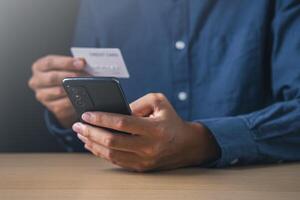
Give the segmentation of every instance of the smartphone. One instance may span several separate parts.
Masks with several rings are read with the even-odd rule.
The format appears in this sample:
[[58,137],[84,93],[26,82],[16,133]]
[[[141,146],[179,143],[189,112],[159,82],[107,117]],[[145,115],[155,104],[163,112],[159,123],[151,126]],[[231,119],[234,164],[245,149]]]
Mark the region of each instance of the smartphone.
[[103,112],[116,113],[126,115],[131,115],[131,111],[123,91],[119,82],[116,78],[110,78],[88,77],[82,77],[78,78],[67,78],[63,80],[63,85],[66,92],[75,109],[80,120],[83,113],[90,111],[99,111]]

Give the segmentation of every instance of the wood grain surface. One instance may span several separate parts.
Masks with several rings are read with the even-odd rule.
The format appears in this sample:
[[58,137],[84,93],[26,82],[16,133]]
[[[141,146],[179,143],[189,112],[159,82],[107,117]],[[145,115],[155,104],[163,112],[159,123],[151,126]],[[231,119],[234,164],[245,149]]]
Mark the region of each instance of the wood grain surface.
[[143,174],[125,171],[102,160],[87,154],[0,154],[0,200],[6,200],[25,199],[32,200],[39,199],[64,200],[91,199],[116,200],[120,199],[124,200],[135,199],[141,200],[156,199],[170,200],[209,199],[224,199],[229,200],[256,199],[273,200],[282,199],[286,200],[293,199],[300,199],[300,163],[263,166],[239,167],[224,169],[212,169],[190,168],[177,170]]

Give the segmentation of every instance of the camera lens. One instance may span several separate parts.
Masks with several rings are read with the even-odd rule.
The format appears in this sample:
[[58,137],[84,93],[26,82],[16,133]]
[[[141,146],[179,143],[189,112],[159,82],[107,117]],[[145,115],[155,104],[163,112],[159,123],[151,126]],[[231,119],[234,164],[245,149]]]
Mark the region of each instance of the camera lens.
[[80,95],[83,95],[87,92],[82,88],[78,87],[76,91],[76,93]]
[[68,88],[68,89],[71,94],[75,94],[78,93],[76,88],[72,87],[74,88]]
[[81,100],[82,99],[80,95],[76,94],[78,95],[75,95],[75,97],[77,100]]
[[84,102],[81,100],[76,100],[75,102],[77,106],[81,107],[85,106]]

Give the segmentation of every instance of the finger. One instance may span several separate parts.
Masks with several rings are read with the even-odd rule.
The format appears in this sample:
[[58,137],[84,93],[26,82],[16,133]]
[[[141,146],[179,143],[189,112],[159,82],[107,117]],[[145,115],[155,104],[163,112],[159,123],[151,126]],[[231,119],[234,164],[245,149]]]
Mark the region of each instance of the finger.
[[52,87],[50,88],[42,88],[36,91],[36,99],[40,101],[41,102],[46,102],[56,100],[63,98],[65,98],[67,95],[63,88],[61,87]]
[[158,109],[161,104],[166,101],[166,99],[163,94],[157,93],[150,93],[139,99],[130,104],[130,106],[133,115],[141,117],[146,117],[153,113],[156,109]]
[[44,104],[50,111],[58,115],[63,116],[67,116],[74,115],[75,113],[75,111],[69,99],[70,98],[63,98],[61,99],[60,99],[48,102]]
[[139,156],[132,153],[115,150],[108,149],[102,146],[89,141],[85,144],[85,148],[93,153],[95,156],[100,157],[112,163],[120,166],[127,169],[134,170],[138,170],[142,168],[144,164],[139,164],[143,162],[143,158],[139,157]]
[[89,142],[89,139],[86,137],[78,133],[77,134],[77,138],[85,144]]
[[33,66],[32,68],[34,72],[38,71],[45,72],[53,70],[73,71],[80,71],[84,69],[85,65],[86,65],[84,60],[83,59],[70,57],[65,56],[51,55],[52,56],[47,56],[38,60]]
[[141,147],[142,146],[140,138],[136,136],[130,135],[120,134],[116,134],[112,133],[107,130],[100,128],[80,123],[75,123],[72,128],[76,132],[81,136],[90,140],[95,143],[110,149],[120,150],[121,151],[132,152],[136,153],[140,152],[139,147]]
[[50,71],[48,72],[41,72],[38,74],[37,74],[31,79],[29,84],[32,89],[36,89],[48,87],[62,86],[62,80],[68,77],[78,77],[82,75],[81,73],[77,72],[59,71]]
[[90,144],[92,144],[92,142],[90,142],[87,138],[83,139],[85,138],[80,138],[79,136],[79,138],[84,144],[85,149],[86,149],[96,156],[99,157],[100,157],[109,161],[111,160],[106,159],[103,154],[107,154],[106,151],[109,151],[107,150],[103,147],[99,147],[97,150],[97,152],[94,146]]
[[124,115],[111,113],[97,112],[87,112],[82,115],[82,119],[86,122],[92,125],[99,127],[107,128],[132,134],[135,135],[143,135],[144,133],[151,132],[153,125],[150,121],[146,119],[133,116]]

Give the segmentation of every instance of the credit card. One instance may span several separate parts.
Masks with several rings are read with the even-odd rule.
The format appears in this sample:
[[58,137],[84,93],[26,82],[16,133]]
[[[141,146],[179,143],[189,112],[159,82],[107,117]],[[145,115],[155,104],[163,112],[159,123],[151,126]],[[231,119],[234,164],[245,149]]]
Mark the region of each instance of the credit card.
[[125,63],[121,52],[120,49],[116,48],[79,48],[75,47],[70,49],[74,57],[78,58],[82,58],[85,59],[87,66],[85,70],[86,70],[86,72],[93,76],[102,77],[130,78],[130,76]]

